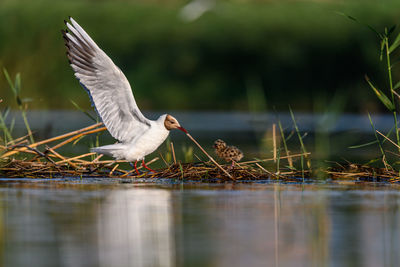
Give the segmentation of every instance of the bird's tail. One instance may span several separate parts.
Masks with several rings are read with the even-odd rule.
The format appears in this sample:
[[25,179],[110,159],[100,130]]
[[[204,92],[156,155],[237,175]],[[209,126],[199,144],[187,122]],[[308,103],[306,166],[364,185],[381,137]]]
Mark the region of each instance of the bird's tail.
[[108,145],[104,146],[91,148],[91,152],[93,152],[110,156],[117,158],[122,158],[123,156],[122,154],[125,149],[125,145],[118,143],[116,144]]

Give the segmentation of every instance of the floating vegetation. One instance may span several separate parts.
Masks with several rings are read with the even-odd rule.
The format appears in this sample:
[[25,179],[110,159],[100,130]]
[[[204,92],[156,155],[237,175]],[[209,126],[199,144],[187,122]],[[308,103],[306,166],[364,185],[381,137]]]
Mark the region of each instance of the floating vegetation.
[[[92,178],[98,177],[105,178],[151,178],[170,179],[209,182],[222,182],[229,181],[244,182],[272,180],[302,182],[313,181],[317,174],[310,169],[303,168],[295,169],[294,163],[299,164],[301,160],[310,158],[310,152],[280,156],[278,146],[274,145],[273,157],[266,159],[258,159],[230,164],[218,164],[192,137],[188,135],[209,158],[209,160],[189,163],[182,163],[175,157],[175,147],[170,143],[173,160],[170,165],[162,156],[151,159],[145,165],[150,165],[162,159],[166,166],[153,172],[146,171],[142,166],[137,167],[141,172],[138,176],[134,169],[128,167],[125,160],[102,160],[102,156],[91,152],[70,157],[61,154],[55,150],[69,144],[73,145],[87,135],[101,132],[106,130],[102,123],[97,123],[90,126],[55,137],[29,144],[29,135],[14,140],[7,146],[0,146],[0,176],[10,178],[62,178],[69,177]],[[399,172],[395,170],[388,165],[384,168],[375,168],[370,166],[354,164],[340,165],[338,162],[336,167],[330,167],[326,169],[315,170],[325,173],[327,178],[333,180],[350,180],[384,182],[400,182]],[[278,161],[283,168],[276,169]],[[278,143],[275,139],[274,144]]]
[[386,182],[399,183],[400,179],[399,172],[392,169],[386,168],[377,168],[365,165],[357,164],[349,164],[344,166],[340,165],[336,167],[332,167],[328,168],[327,173],[331,179],[336,180],[350,180],[348,179],[354,180],[372,182]]
[[[236,163],[232,168],[232,164],[221,165],[216,162],[190,135],[188,135],[205,154],[209,157],[209,161],[193,163],[182,163],[175,158],[175,153],[173,145],[171,145],[172,152],[174,156],[174,161],[171,165],[165,162],[166,167],[153,172],[144,171],[138,176],[133,168],[126,170],[121,167],[127,161],[119,160],[102,160],[102,155],[98,155],[94,153],[87,153],[73,157],[69,157],[59,154],[56,150],[68,144],[72,144],[77,141],[88,135],[106,130],[102,123],[97,123],[88,127],[41,141],[29,144],[28,135],[14,141],[12,145],[8,146],[1,146],[3,153],[0,157],[0,174],[5,177],[13,178],[17,177],[36,178],[87,177],[98,177],[131,178],[135,177],[146,178],[168,178],[192,180],[222,181],[282,179],[286,179],[298,177],[302,177],[305,173],[309,177],[310,172],[302,170],[298,171],[293,168],[282,169],[277,172],[271,172],[261,165],[263,163],[276,161],[276,158],[264,159]],[[306,157],[310,153],[302,153],[283,157],[279,160],[287,160],[292,163],[297,158]],[[159,160],[159,157],[156,157],[145,164],[150,165]],[[45,149],[39,150],[39,146]],[[142,166],[137,168],[143,170]]]
[[[139,175],[133,170],[125,170],[118,167],[121,162],[109,160],[86,161],[82,158],[89,157],[93,152],[73,158],[66,158],[55,161],[48,157],[47,161],[37,160],[19,160],[13,159],[0,168],[0,173],[9,178],[16,178],[20,177],[31,178],[60,178],[71,177],[92,178],[96,177],[111,178],[155,178],[178,179],[196,181],[218,182],[231,181],[251,181],[275,179],[293,181],[301,181],[302,171],[291,170],[283,171],[278,174],[270,172],[259,164],[262,160],[249,163],[236,164],[232,169],[230,165],[222,165],[223,169],[229,171],[230,177],[209,161],[196,163],[181,163],[173,164],[166,168],[159,169],[154,172],[148,172],[146,171]],[[149,165],[160,158],[156,157],[145,164]],[[142,166],[138,167],[139,171]]]

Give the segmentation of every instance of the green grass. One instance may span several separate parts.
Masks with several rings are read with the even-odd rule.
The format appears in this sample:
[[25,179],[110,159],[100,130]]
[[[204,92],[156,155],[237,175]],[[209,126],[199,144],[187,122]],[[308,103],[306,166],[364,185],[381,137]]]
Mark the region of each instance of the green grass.
[[8,116],[10,110],[8,109],[3,110],[5,111],[0,111],[0,130],[2,131],[2,135],[0,138],[0,140],[3,146],[7,146],[8,143],[13,144],[14,144],[12,134],[12,130],[14,122],[15,121],[12,121],[10,126],[9,127],[6,123],[6,120]]
[[35,143],[34,138],[27,117],[28,104],[30,101],[29,99],[25,99],[21,97],[21,77],[20,73],[17,73],[13,82],[8,72],[5,68],[3,68],[3,72],[6,79],[10,88],[13,93],[17,106],[21,113],[27,132],[29,138],[31,143]]
[[[393,114],[393,129],[395,133],[395,141],[392,142],[397,145],[397,153],[400,153],[400,138],[397,113],[398,114],[400,95],[395,90],[400,87],[400,81],[395,82],[393,73],[397,73],[399,69],[397,65],[399,58],[397,51],[400,46],[400,31],[396,31],[396,25],[389,27],[384,27],[383,31],[378,30],[369,23],[365,23],[358,19],[351,16],[347,17],[363,25],[364,25],[376,35],[380,43],[380,61],[385,66],[387,79],[386,83],[382,83],[378,86],[370,79],[368,74],[365,74],[365,80],[369,86],[386,109]],[[370,114],[368,113],[369,120],[376,140],[376,142],[371,142],[368,144],[378,143],[379,148],[381,155],[381,159],[386,168],[392,168],[391,163],[390,162],[398,162],[398,156],[394,152],[389,153],[396,156],[388,158],[384,145],[385,139],[381,141],[377,133],[378,129],[376,129]],[[391,131],[386,135],[384,135],[389,141]],[[371,160],[370,162],[375,162],[375,160]],[[394,158],[392,161],[389,158]]]

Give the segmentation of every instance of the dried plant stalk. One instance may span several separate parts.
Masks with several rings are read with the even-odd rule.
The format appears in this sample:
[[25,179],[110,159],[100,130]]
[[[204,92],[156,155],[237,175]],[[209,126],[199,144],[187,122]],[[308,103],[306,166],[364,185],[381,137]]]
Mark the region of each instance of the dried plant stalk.
[[174,160],[174,164],[176,164],[177,163],[175,153],[173,142],[170,143],[173,159]]
[[[99,123],[71,132],[55,137],[51,138],[38,142],[32,144],[27,147],[34,148],[40,145],[45,144],[62,139],[90,130],[98,127],[102,125],[104,123]],[[7,152],[0,156],[0,158],[4,158],[8,157],[17,153],[29,149],[27,148],[22,148],[18,151],[11,151]]]
[[[55,149],[79,139],[82,136],[101,131],[105,129],[104,127],[97,128],[103,124],[99,123],[88,127],[29,145],[21,145],[14,147],[12,151],[6,152],[7,156],[18,153],[26,153],[35,155],[33,158],[29,157],[22,160],[10,159],[9,157],[0,169],[0,173],[5,177],[49,178],[56,177],[106,177],[121,178],[130,177],[185,179],[198,180],[202,180],[206,179],[207,182],[226,180],[259,180],[270,179],[273,174],[257,163],[262,162],[272,161],[277,158],[256,160],[238,163],[233,168],[227,165],[221,165],[216,162],[190,134],[186,134],[211,161],[215,166],[209,164],[209,162],[204,162],[177,164],[160,169],[156,172],[145,172],[137,177],[136,172],[121,169],[121,163],[126,163],[126,160],[100,160],[101,156],[99,156],[94,160],[84,159],[94,155],[94,153],[87,153],[73,157],[67,157],[58,153]],[[43,153],[36,148],[37,146],[60,140],[66,138],[68,139],[52,147],[47,147],[47,153]],[[283,170],[278,178],[282,179],[286,179],[299,173],[298,171],[287,171]],[[310,154],[311,153],[302,153],[284,157],[280,159],[288,158],[289,160]],[[160,158],[156,157],[145,164],[150,165]],[[177,162],[175,155],[174,155],[174,162]],[[221,171],[225,174],[221,178]],[[174,153],[174,148],[172,144],[171,148]],[[142,165],[137,168],[142,170]]]
[[273,155],[274,161],[276,164],[277,158],[277,149],[276,134],[276,125],[274,122],[272,130],[273,136]]
[[230,178],[234,180],[235,180],[226,170],[221,167],[221,165],[220,165],[207,153],[193,137],[188,133],[185,134],[195,143],[208,158],[221,170]]

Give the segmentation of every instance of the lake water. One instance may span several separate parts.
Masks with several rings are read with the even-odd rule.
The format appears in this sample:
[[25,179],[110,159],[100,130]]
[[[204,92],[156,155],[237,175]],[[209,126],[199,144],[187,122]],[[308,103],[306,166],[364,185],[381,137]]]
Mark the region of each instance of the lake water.
[[315,184],[310,185],[262,183],[252,184],[197,184],[193,183],[177,184],[172,181],[157,181],[142,183],[138,181],[112,179],[54,180],[2,179],[0,185],[0,258],[4,266],[223,266],[397,266],[400,261],[400,193],[398,185],[356,183],[352,182]]
[[[334,183],[282,184],[269,182],[250,184],[202,184],[161,180],[85,179],[14,179],[0,178],[0,259],[3,266],[162,266],[397,266],[400,261],[400,196],[399,185],[349,182]],[[223,113],[208,112],[184,113],[173,113],[207,150],[211,150],[214,139],[221,138],[240,147],[248,160],[257,157],[271,157],[271,147],[267,144],[271,139],[271,127],[277,120],[275,114]],[[367,117],[348,114],[338,116],[302,114],[296,113],[296,120],[308,149],[314,159],[349,159],[353,162],[367,161],[380,153],[377,147],[349,149],[349,146],[375,140]],[[57,111],[49,112],[33,111],[28,114],[37,139],[43,139],[87,126],[93,123],[81,112]],[[181,148],[192,144],[184,135],[176,131],[170,135],[175,144],[178,159],[182,158]],[[92,136],[59,153],[83,154],[93,142]],[[374,116],[375,127],[384,132],[391,129],[392,120],[391,116]],[[293,127],[289,114],[280,112],[279,116],[286,135],[290,135]],[[24,126],[17,112],[9,117],[16,117],[15,136],[24,135]],[[288,141],[292,151],[300,151],[295,135]],[[100,144],[108,144],[115,141],[107,134],[101,134]],[[155,119],[157,114],[146,114]],[[161,146],[161,154],[167,148]]]

